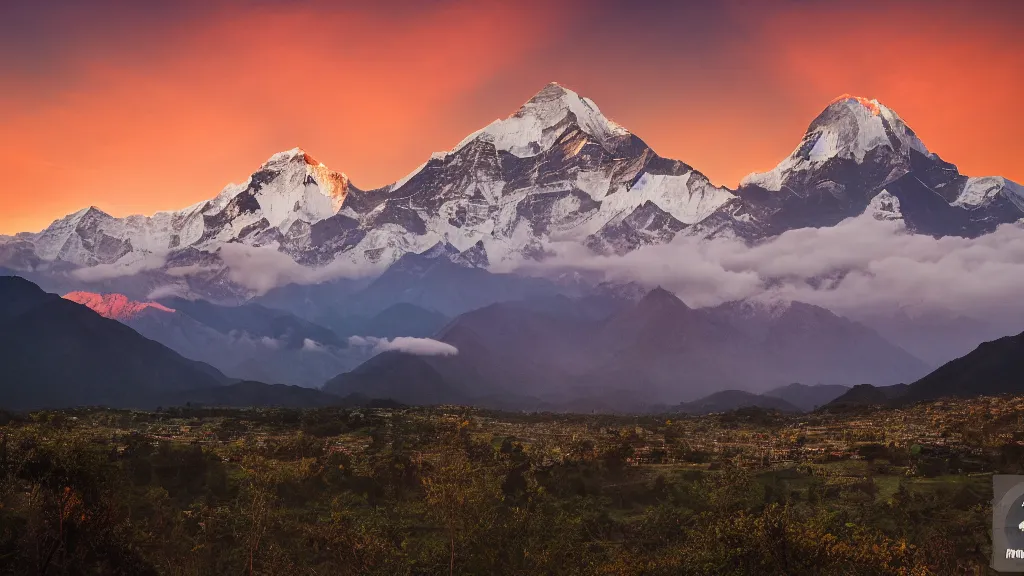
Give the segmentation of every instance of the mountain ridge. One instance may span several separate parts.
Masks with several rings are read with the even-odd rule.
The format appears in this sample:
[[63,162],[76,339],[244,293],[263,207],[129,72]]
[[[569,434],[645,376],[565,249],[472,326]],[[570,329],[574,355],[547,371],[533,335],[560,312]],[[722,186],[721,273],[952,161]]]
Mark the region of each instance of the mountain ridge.
[[228,378],[211,366],[185,358],[159,343],[144,337],[118,321],[102,317],[87,307],[44,291],[31,282],[15,276],[0,277],[0,364],[3,368],[3,376],[0,380],[0,406],[9,409],[26,409],[83,405],[102,405],[125,407],[152,407],[166,394],[189,389],[216,387],[228,383]]
[[73,292],[65,295],[65,299],[78,303],[105,317],[118,321],[146,337],[162,344],[186,358],[211,365],[230,377],[291,385],[318,386],[326,379],[341,370],[354,367],[367,358],[365,354],[348,348],[345,341],[329,329],[297,317],[287,312],[252,304],[233,307],[220,306],[200,300],[192,301],[172,297],[156,302],[135,302],[121,294]]
[[[731,308],[693,309],[664,289],[654,289],[638,301],[628,301],[600,316],[581,313],[569,303],[503,302],[475,310],[456,317],[433,337],[460,350],[456,356],[403,359],[392,368],[385,357],[377,356],[354,371],[359,377],[341,375],[333,380],[334,394],[360,393],[372,397],[376,386],[384,397],[415,404],[405,393],[418,395],[415,378],[423,378],[428,389],[445,389],[447,396],[434,403],[450,402],[453,391],[461,391],[460,402],[521,410],[521,404],[487,405],[494,399],[515,397],[550,406],[575,406],[583,400],[600,401],[619,408],[678,404],[725,389],[742,389],[751,393],[763,392],[798,380],[851,385],[867,379],[889,383],[923,375],[929,368],[873,331],[832,314],[806,304],[815,314],[800,316],[814,322],[794,325],[783,315],[765,320],[767,329],[759,336],[735,327]],[[406,391],[395,389],[394,374],[401,373]],[[817,341],[813,359],[801,349]],[[847,374],[848,366],[860,366],[860,370]],[[815,391],[829,392],[828,386]]]
[[667,243],[680,234],[701,237],[727,235],[754,242],[796,227],[826,227],[869,210],[875,217],[902,220],[910,230],[927,234],[977,236],[1024,217],[1024,188],[1000,176],[968,178],[930,151],[894,112],[876,100],[844,96],[831,103],[811,123],[796,150],[770,172],[747,176],[736,190],[715,186],[687,163],[661,157],[635,135],[605,117],[594,102],[557,84],[549,84],[509,117],[492,122],[447,151],[433,154],[424,164],[393,184],[365,192],[353,184],[345,173],[332,171],[299,147],[273,155],[242,183],[229,185],[213,198],[179,210],[117,219],[92,206],[59,219],[39,233],[0,238],[0,265],[61,276],[76,268],[82,272],[78,284],[116,276],[149,275],[151,283],[206,297],[233,294],[244,300],[258,290],[229,272],[240,261],[268,251],[280,253],[301,267],[316,269],[331,266],[365,272],[379,269],[409,253],[421,253],[439,244],[450,246],[472,265],[490,267],[509,260],[544,259],[549,239],[572,240],[602,254],[623,254],[647,245]]

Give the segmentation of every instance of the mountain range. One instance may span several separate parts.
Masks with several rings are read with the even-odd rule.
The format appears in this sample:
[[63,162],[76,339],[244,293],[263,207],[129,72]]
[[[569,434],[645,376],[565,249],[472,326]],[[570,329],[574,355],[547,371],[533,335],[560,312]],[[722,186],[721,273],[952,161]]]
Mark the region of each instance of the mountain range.
[[[20,277],[0,276],[0,359],[3,367],[0,406],[12,410],[87,405],[142,407],[191,403],[224,406],[358,406],[384,403],[434,404],[455,403],[521,410],[707,413],[752,406],[785,411],[808,411],[827,403],[826,409],[912,402],[950,396],[1021,393],[1020,367],[1024,334],[989,342],[921,378],[903,378],[924,368],[922,363],[868,329],[812,305],[745,302],[694,311],[666,290],[654,289],[638,299],[629,287],[605,288],[600,294],[574,298],[559,296],[490,305],[455,317],[429,341],[450,348],[453,354],[433,355],[420,349],[388,349],[326,382],[322,389],[232,379],[206,363],[188,359],[125,325],[151,314],[205,317],[210,328],[227,318],[257,334],[266,329],[285,345],[290,338],[323,330],[283,313],[245,307],[225,312],[208,303],[188,302],[181,312],[163,303],[128,301],[118,295],[50,294]],[[814,374],[820,385],[776,384],[797,374]],[[853,382],[861,378],[880,383],[899,379],[902,383],[889,386],[827,384],[831,382]],[[800,354],[798,347],[816,339],[816,347]]]
[[229,379],[213,367],[181,356],[163,345],[148,339],[117,321],[102,317],[86,307],[42,290],[32,283],[17,277],[0,277],[0,364],[2,372],[0,391],[0,405],[7,409],[20,409],[85,405],[102,405],[120,407],[153,407],[169,393],[216,387],[229,383]]
[[185,357],[210,364],[229,376],[239,379],[317,387],[326,379],[342,371],[349,370],[368,358],[365,353],[348,349],[346,342],[330,330],[284,312],[254,304],[230,307],[217,305],[200,300],[191,301],[179,298],[165,298],[158,302],[141,302],[129,300],[122,294],[97,294],[78,291],[66,294],[65,298],[88,307],[103,316],[123,323],[147,338],[161,343]]
[[[544,259],[549,241],[576,241],[599,253],[625,253],[642,246],[667,242],[679,235],[736,237],[753,243],[794,228],[831,226],[848,217],[868,212],[877,218],[902,220],[911,231],[932,235],[978,236],[1024,217],[1024,188],[1001,177],[968,178],[929,150],[895,112],[875,100],[846,96],[834,100],[813,120],[795,151],[771,171],[747,176],[736,190],[713,186],[703,174],[683,162],[660,157],[637,136],[605,117],[594,102],[556,84],[547,85],[510,117],[495,121],[389,186],[364,191],[299,148],[274,155],[243,183],[230,185],[212,199],[177,211],[117,219],[92,206],[60,219],[42,231],[0,238],[0,264],[26,275],[52,291],[69,292],[91,283],[93,291],[118,292],[140,300],[155,289],[219,301],[241,301],[281,284],[280,275],[308,284],[334,276],[378,273],[407,253],[422,253],[439,244],[467,268],[494,268],[511,261]],[[254,258],[280,273],[271,285],[238,271]]]
[[255,303],[232,306],[217,305],[203,300],[189,300],[177,297],[162,298],[158,301],[134,301],[121,294],[100,294],[77,291],[66,294],[64,298],[86,306],[102,316],[122,322],[146,337],[165,345],[183,356],[210,364],[229,376],[240,379],[318,388],[327,379],[353,368],[368,359],[373,353],[367,349],[349,346],[349,336],[385,338],[430,336],[447,323],[448,318],[438,312],[407,303],[397,303],[372,316],[341,315],[328,328],[285,311]]
[[[554,245],[573,244],[589,259],[619,256],[684,237],[758,246],[792,229],[832,227],[855,215],[901,223],[912,234],[975,238],[1024,219],[1024,188],[1001,177],[967,177],[931,151],[894,111],[876,101],[847,95],[834,100],[811,122],[795,151],[769,172],[750,174],[735,190],[714,185],[693,166],[659,156],[637,136],[604,116],[593,101],[550,83],[508,118],[496,120],[389,186],[365,191],[300,148],[273,155],[242,183],[229,185],[213,198],[176,211],[117,219],[92,206],[59,219],[40,232],[0,236],[0,275],[27,279],[2,278],[3,336],[12,364],[0,405],[15,407],[94,403],[129,406],[190,398],[223,405],[244,397],[264,406],[277,398],[295,405],[326,405],[339,398],[388,399],[411,404],[462,403],[512,409],[635,411],[698,410],[744,403],[809,411],[842,393],[847,399],[889,397],[907,387],[907,398],[929,397],[922,390],[948,390],[950,394],[1006,390],[1009,385],[971,385],[949,364],[921,381],[932,369],[1007,331],[964,316],[856,316],[860,323],[809,303],[752,298],[702,308],[689,306],[670,291],[600,272],[521,266],[550,259]],[[1013,346],[995,343],[986,347],[1002,359]],[[978,360],[978,371],[1001,365],[1002,360]]]
[[902,405],[914,402],[945,397],[969,397],[983,395],[1017,394],[1024,393],[1024,380],[1021,376],[1024,365],[1024,333],[982,343],[969,353],[945,364],[921,379],[908,385],[884,386],[859,385],[830,402],[828,407],[834,409],[874,405]]
[[672,408],[671,412],[689,414],[700,414],[719,413],[753,407],[791,413],[800,412],[799,408],[782,399],[764,394],[758,394],[737,390],[725,390],[708,395],[700,399],[680,404]]
[[380,354],[355,370],[328,381],[323,389],[341,395],[357,393],[372,397],[386,397],[411,404],[467,403],[514,409],[552,408],[578,410],[585,403],[601,403],[622,411],[643,411],[697,399],[720,390],[735,389],[758,393],[797,381],[819,384],[850,385],[865,382],[892,384],[916,380],[930,371],[927,365],[865,327],[809,304],[732,303],[709,309],[692,309],[670,292],[657,288],[637,300],[605,305],[604,314],[579,312],[592,299],[561,298],[561,306],[550,305],[548,300],[497,303],[460,315],[433,337],[458,349],[454,356],[416,357],[400,353]]
[[[826,405],[850,391],[850,387],[839,385],[809,385],[794,383],[758,394],[737,390],[724,390],[693,401],[682,403],[669,409],[673,413],[699,414],[718,413],[752,407],[783,412],[809,412]],[[896,385],[878,389],[894,389],[902,385]],[[859,389],[866,385],[859,385],[854,387]]]

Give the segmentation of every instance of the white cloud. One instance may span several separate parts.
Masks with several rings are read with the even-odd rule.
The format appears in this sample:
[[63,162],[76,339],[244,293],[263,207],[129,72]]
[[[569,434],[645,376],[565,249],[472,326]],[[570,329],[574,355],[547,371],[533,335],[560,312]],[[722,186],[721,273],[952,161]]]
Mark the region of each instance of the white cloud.
[[352,336],[347,339],[348,345],[356,347],[371,347],[375,345],[379,341],[383,339],[375,337]]
[[266,336],[254,336],[245,331],[236,329],[229,331],[226,335],[232,346],[248,349],[254,348],[259,349],[267,349],[276,350],[284,348],[286,344],[284,341]]
[[79,280],[90,283],[99,282],[115,278],[134,275],[147,270],[152,270],[162,267],[165,261],[164,255],[148,254],[138,259],[122,262],[117,262],[109,264],[101,264],[90,267],[84,267],[73,270],[70,274]]
[[323,351],[325,346],[311,339],[307,338],[303,342],[303,350],[312,351]]
[[273,288],[291,283],[304,284],[313,284],[344,277],[362,277],[381,271],[378,266],[359,264],[339,259],[325,266],[314,268],[305,267],[296,262],[292,258],[272,247],[253,247],[234,243],[223,245],[217,253],[228,268],[228,279],[261,294]]
[[184,277],[218,271],[221,269],[216,266],[197,264],[183,266],[171,267],[165,270],[165,273],[171,276],[180,277]]
[[792,230],[751,248],[737,239],[705,240],[681,236],[669,244],[645,247],[622,256],[597,256],[573,244],[554,244],[549,247],[557,255],[541,263],[520,262],[520,270],[530,273],[549,273],[553,270],[588,270],[604,272],[607,279],[614,281],[636,280],[649,286],[662,285],[695,307],[710,306],[726,301],[752,297],[792,299],[817,304],[851,316],[908,309],[923,312],[952,312],[981,319],[1024,321],[1024,227],[1006,224],[990,234],[974,239],[955,237],[936,238],[908,233],[901,222],[879,221],[863,215],[830,228]]
[[[302,284],[314,284],[345,277],[356,278],[373,275],[381,272],[385,264],[357,263],[341,259],[320,267],[303,266],[284,253],[271,246],[254,247],[236,243],[229,243],[221,246],[216,253],[222,263],[204,264],[194,264],[166,268],[163,272],[169,276],[180,278],[215,273],[227,268],[228,279],[259,294],[263,294],[273,288],[291,283]],[[80,268],[72,271],[73,277],[86,282],[98,282],[120,277],[131,276],[144,271],[163,268],[165,261],[165,255],[150,254],[135,260]]]
[[183,287],[175,285],[163,285],[157,287],[150,291],[146,298],[148,300],[158,300],[162,298],[173,297],[185,297],[188,290]]
[[397,337],[391,340],[385,338],[353,336],[348,339],[349,345],[356,347],[364,347],[371,348],[374,353],[394,350],[416,355],[429,356],[448,356],[458,354],[458,349],[452,345],[429,338]]

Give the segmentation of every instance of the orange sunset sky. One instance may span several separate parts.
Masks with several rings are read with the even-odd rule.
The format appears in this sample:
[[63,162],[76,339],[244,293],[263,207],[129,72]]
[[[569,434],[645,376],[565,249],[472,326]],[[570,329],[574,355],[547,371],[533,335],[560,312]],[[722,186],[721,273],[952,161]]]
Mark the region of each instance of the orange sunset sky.
[[747,172],[769,169],[793,150],[810,120],[833,98],[845,92],[878,99],[899,113],[931,150],[970,175],[1002,175],[1024,183],[1024,1],[819,1],[805,0],[697,2],[418,0],[368,2],[281,0],[170,2],[41,0],[37,2],[3,2],[0,17],[0,234],[38,230],[67,213],[92,204],[116,216],[178,208],[214,196],[226,183],[242,181],[272,153],[299,146],[364,189],[394,182],[426,160],[431,152],[451,148],[470,132],[511,113],[551,80],[592,98],[606,115],[631,130],[663,156],[684,160],[719,184],[734,187]]

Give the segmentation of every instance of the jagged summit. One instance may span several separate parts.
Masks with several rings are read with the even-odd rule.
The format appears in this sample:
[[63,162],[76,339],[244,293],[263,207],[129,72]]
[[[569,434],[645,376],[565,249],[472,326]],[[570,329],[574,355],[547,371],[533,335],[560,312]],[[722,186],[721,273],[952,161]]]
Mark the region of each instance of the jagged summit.
[[882,106],[876,99],[869,99],[865,97],[851,95],[847,93],[839,96],[830,102],[830,106],[837,103],[849,100],[852,100],[865,107],[875,115],[880,115]]
[[834,100],[812,121],[799,145],[792,154],[769,172],[750,174],[742,180],[741,186],[757,186],[770,191],[778,191],[787,185],[787,179],[795,172],[804,172],[815,169],[834,159],[847,159],[861,164],[874,149],[885,148],[890,150],[892,158],[890,163],[893,170],[904,171],[909,170],[910,156],[912,150],[927,157],[931,154],[916,135],[896,113],[875,99],[844,94]]
[[909,231],[937,235],[977,236],[1024,217],[1024,189],[1000,177],[969,178],[930,152],[896,113],[877,100],[845,94],[827,105],[811,122],[798,147],[773,170],[748,176],[736,191],[712,185],[703,174],[683,162],[662,157],[629,131],[605,117],[594,102],[559,84],[547,84],[507,118],[496,120],[448,151],[433,154],[420,167],[391,185],[364,192],[299,146],[270,156],[243,182],[226,186],[216,197],[179,210],[117,219],[92,206],[56,220],[44,231],[0,238],[0,266],[34,270],[56,261],[80,267],[111,266],[94,277],[129,277],[143,270],[154,275],[153,282],[214,298],[252,296],[251,289],[232,284],[229,259],[242,252],[275,250],[303,267],[341,266],[368,272],[390,266],[406,254],[423,254],[439,244],[450,261],[468,267],[495,267],[526,259],[543,260],[551,242],[577,242],[600,254],[622,254],[683,235],[701,238],[724,236],[754,243],[795,228],[831,226],[861,214],[904,223]]
[[[326,165],[312,156],[309,152],[299,146],[291,149],[273,154],[268,160],[261,165],[261,168],[272,167],[283,167],[290,163],[301,164],[315,168],[327,169]],[[336,172],[346,179],[348,176],[341,172]]]
[[[844,147],[839,153],[845,152],[862,159],[867,150],[874,146],[889,145],[897,149],[902,155],[907,156],[912,149],[926,156],[930,154],[927,148],[897,113],[877,100],[856,96],[844,95],[832,102],[812,123],[809,131],[830,126],[839,133],[840,144]],[[856,124],[857,131],[850,130],[849,124]]]
[[657,286],[649,291],[639,300],[638,307],[645,308],[671,307],[675,309],[690,309],[685,303],[672,292],[660,286]]
[[273,155],[250,179],[248,189],[252,191],[264,215],[272,226],[281,228],[285,233],[293,222],[300,220],[310,224],[331,217],[340,210],[348,193],[350,184],[347,176],[343,173],[332,171],[299,147]]
[[931,152],[897,113],[875,99],[844,95],[832,102],[812,121],[800,143],[790,155],[769,172],[751,174],[744,178],[737,193],[744,201],[744,213],[749,213],[751,220],[732,227],[750,238],[773,236],[793,228],[833,226],[844,219],[866,213],[879,220],[901,221],[910,231],[937,236],[951,235],[973,237],[993,231],[998,225],[1019,222],[1024,214],[1024,195],[1018,185],[998,177],[971,178],[959,173],[957,167]]
[[121,242],[112,241],[104,241],[104,237],[97,230],[117,220],[93,205],[54,221],[43,231],[31,236],[35,249],[36,255],[44,260],[61,260],[81,265],[91,265],[109,263],[117,260],[130,251],[130,247]]
[[191,246],[238,242],[261,244],[280,242],[280,234],[300,235],[309,233],[311,225],[336,215],[352,188],[345,174],[332,171],[300,147],[272,155],[244,183],[228,185],[212,200],[198,203],[181,210],[158,212],[150,216],[135,215],[116,219],[95,206],[86,208],[55,221],[44,230],[28,237],[35,247],[36,255],[44,260],[59,260],[82,266],[116,263],[130,273],[133,266],[144,265],[148,255],[162,255],[175,250]]
[[400,257],[396,262],[396,267],[400,268],[412,266],[418,268],[431,265],[427,262],[442,260],[447,261],[466,268],[487,267],[487,253],[481,241],[465,250],[461,251],[449,242],[444,240],[438,242],[424,251],[419,253],[409,252]]
[[536,105],[541,102],[548,101],[554,99],[562,99],[574,96],[578,96],[575,92],[567,88],[558,82],[552,81],[547,84],[524,104],[520,109],[526,108],[531,105]]
[[76,223],[91,218],[102,218],[111,217],[111,216],[95,205],[90,205],[68,215],[53,221],[50,226],[58,225],[62,223]]
[[283,164],[289,162],[293,162],[301,159],[304,163],[310,163],[311,159],[306,151],[300,147],[294,147],[294,148],[273,154],[267,161],[263,163],[263,166]]
[[98,207],[94,205],[90,205],[70,215],[70,217],[76,218],[84,217],[90,214],[107,215],[103,210]]
[[598,140],[606,148],[612,151],[621,140],[629,138],[630,134],[627,130],[604,116],[594,102],[552,81],[530,99],[513,115],[505,119],[499,119],[462,141],[454,150],[458,150],[473,140],[480,139],[493,143],[496,149],[506,151],[520,157],[534,156],[550,148],[570,123],[575,123],[584,132]]
[[[638,138],[604,116],[594,102],[554,82],[537,92],[511,116],[497,120],[469,136],[448,152],[437,153],[403,179],[379,191],[368,191],[358,209],[366,226],[387,226],[400,222],[408,229],[424,230],[422,238],[406,244],[410,250],[422,252],[442,238],[455,246],[471,261],[491,265],[502,260],[543,257],[543,240],[555,236],[582,241],[590,237],[588,245],[617,252],[669,239],[687,225],[703,219],[734,197],[728,190],[711,185],[707,178],[682,162],[661,158]],[[391,254],[393,241],[381,253]]]
[[984,206],[999,199],[1003,195],[1024,212],[1024,187],[1003,177],[989,176],[991,177],[974,177],[968,178],[963,188],[953,203],[954,206],[969,208]]
[[447,241],[439,241],[425,251],[419,254],[424,258],[431,259],[445,258],[450,259],[457,256],[460,252],[457,248]]

